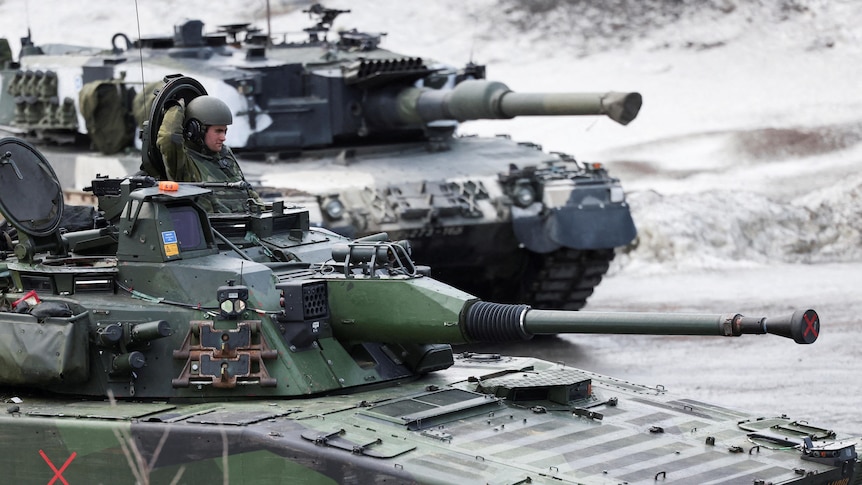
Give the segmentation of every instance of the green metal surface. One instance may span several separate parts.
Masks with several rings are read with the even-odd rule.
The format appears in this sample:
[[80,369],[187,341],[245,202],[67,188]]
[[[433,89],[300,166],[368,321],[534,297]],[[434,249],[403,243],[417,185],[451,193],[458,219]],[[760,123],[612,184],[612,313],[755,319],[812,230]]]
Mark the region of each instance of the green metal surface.
[[334,280],[328,285],[334,330],[339,338],[349,341],[365,341],[370,336],[380,336],[393,343],[407,342],[426,343],[466,343],[458,324],[460,313],[466,302],[476,298],[471,295],[455,290],[429,278],[418,279]]

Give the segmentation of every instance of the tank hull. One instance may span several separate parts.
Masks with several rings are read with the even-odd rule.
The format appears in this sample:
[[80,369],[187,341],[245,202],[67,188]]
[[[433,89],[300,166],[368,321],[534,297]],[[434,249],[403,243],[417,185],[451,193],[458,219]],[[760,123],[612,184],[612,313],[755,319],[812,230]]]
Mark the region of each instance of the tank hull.
[[[508,303],[528,303],[537,308],[576,310],[582,308],[607,271],[617,249],[632,242],[637,233],[626,200],[611,201],[611,192],[623,192],[619,181],[602,169],[594,170],[584,164],[509,139],[463,137],[454,139],[446,152],[429,152],[423,143],[402,143],[392,146],[373,145],[357,147],[346,160],[339,149],[306,150],[296,156],[275,164],[244,154],[239,155],[246,178],[266,194],[309,208],[311,224],[328,228],[351,239],[384,232],[393,240],[409,240],[417,263],[431,265],[434,277],[486,300]],[[139,162],[136,158],[76,156],[65,157],[77,179],[71,183],[82,188],[108,166],[117,166],[119,171],[133,172]],[[501,177],[526,181],[544,195],[540,210],[522,209],[513,204],[510,187],[501,182]],[[545,168],[509,178],[508,164]],[[344,210],[338,219],[327,214],[326,206],[336,200]]]
[[[662,388],[651,388],[535,359],[461,355],[453,367],[388,390],[365,389],[347,395],[215,402],[116,402],[46,399],[37,395],[18,394],[22,400],[0,418],[0,463],[12,483],[144,482],[167,483],[179,477],[178,483],[368,483],[386,481],[398,483],[656,483],[856,483],[860,465],[833,466],[801,459],[801,452],[787,444],[808,434],[826,434],[813,422],[727,409],[673,395]],[[533,369],[520,375],[517,387],[536,396],[558,385],[573,393],[579,382],[592,387],[593,397],[570,408],[518,397],[499,399],[513,383],[492,378],[525,368]],[[780,436],[786,443],[763,439]],[[467,378],[481,377],[479,385]]]
[[10,483],[372,483],[376,482],[425,483],[751,483],[858,484],[860,439],[815,426],[816,418],[755,414],[673,396],[662,386],[652,388],[543,360],[452,351],[452,345],[478,341],[511,342],[551,333],[631,333],[730,336],[772,333],[806,345],[814,342],[821,331],[819,316],[812,308],[775,319],[740,315],[616,314],[546,310],[487,302],[429,277],[409,257],[407,244],[380,237],[353,241],[310,225],[307,211],[278,203],[271,210],[216,215],[206,213],[195,201],[209,190],[196,185],[162,184],[149,177],[93,180],[92,191],[105,211],[104,227],[61,231],[64,215],[60,183],[45,157],[20,139],[0,139],[1,213],[19,231],[14,256],[0,261],[0,390],[8,404],[0,420],[0,467]]
[[[336,150],[308,150],[284,163],[285,170],[272,171],[272,164],[243,157],[245,176],[264,187],[273,188],[311,209],[312,221],[348,237],[361,237],[385,231],[393,239],[410,240],[416,261],[432,266],[436,278],[485,299],[509,303],[528,303],[538,308],[580,310],[608,269],[617,249],[633,242],[637,232],[619,181],[603,170],[502,137],[492,139],[465,137],[453,139],[447,151],[431,153],[423,143],[402,143],[395,146],[374,145],[355,148],[347,160]],[[516,185],[528,186],[536,193],[536,201],[522,208],[513,202]],[[335,219],[327,212],[328,204],[338,203],[342,213]],[[511,165],[533,169],[511,172]]]

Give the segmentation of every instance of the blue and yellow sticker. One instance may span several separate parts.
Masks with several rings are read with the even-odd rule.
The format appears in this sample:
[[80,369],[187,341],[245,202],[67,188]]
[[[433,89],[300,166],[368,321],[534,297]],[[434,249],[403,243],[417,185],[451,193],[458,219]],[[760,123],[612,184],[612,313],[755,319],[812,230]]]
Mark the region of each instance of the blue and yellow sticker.
[[164,231],[160,234],[162,235],[164,251],[167,257],[175,256],[179,254],[179,249],[178,240],[175,231]]

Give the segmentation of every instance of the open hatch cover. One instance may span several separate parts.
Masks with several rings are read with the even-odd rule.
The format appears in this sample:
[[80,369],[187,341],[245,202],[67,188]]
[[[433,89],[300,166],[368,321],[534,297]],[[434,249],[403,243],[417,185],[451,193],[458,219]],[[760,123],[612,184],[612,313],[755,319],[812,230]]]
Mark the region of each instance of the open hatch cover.
[[34,237],[42,237],[52,235],[59,227],[64,208],[62,188],[53,169],[45,158],[34,148],[23,140],[12,137],[0,138],[0,211],[9,222],[20,231]]

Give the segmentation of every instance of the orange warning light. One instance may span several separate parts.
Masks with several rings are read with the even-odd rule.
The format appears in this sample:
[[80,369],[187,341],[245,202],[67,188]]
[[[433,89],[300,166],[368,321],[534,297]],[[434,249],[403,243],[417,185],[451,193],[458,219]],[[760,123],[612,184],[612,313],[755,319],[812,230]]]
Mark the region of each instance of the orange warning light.
[[159,190],[164,191],[177,191],[179,186],[180,185],[176,182],[172,181],[160,181],[159,184]]

